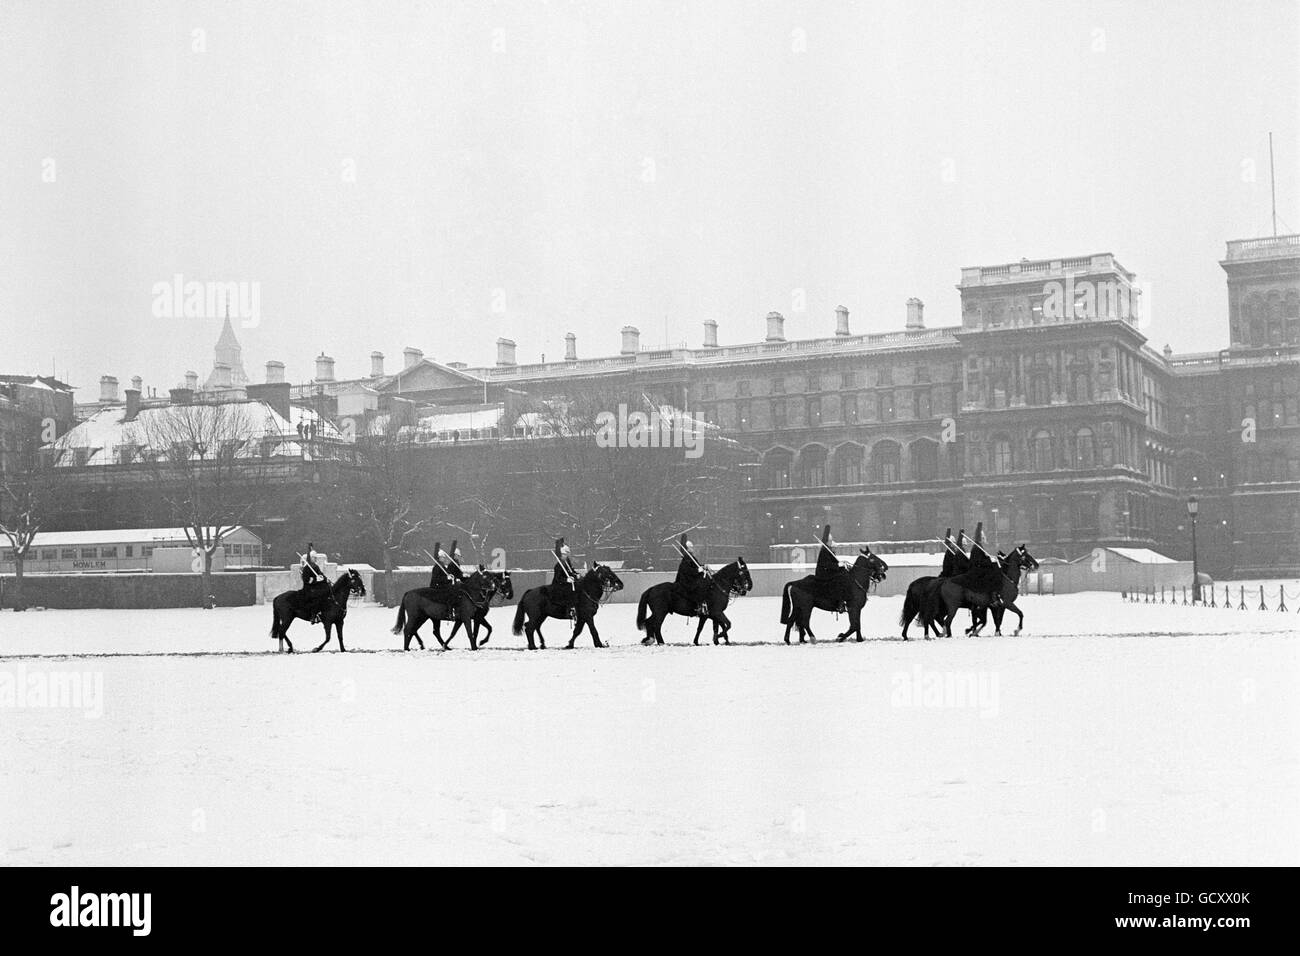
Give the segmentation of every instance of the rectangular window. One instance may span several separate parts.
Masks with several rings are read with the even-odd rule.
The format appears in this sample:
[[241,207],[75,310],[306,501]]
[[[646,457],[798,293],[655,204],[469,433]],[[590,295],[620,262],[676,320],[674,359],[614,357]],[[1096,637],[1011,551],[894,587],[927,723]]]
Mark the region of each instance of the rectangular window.
[[92,547],[90,548],[82,548],[79,556],[83,559],[95,559],[97,556],[97,549]]
[[143,545],[141,548],[141,556],[146,558],[151,556],[154,550],[153,546]]
[[878,398],[879,418],[880,421],[893,421],[895,417],[895,413],[894,396],[892,391],[887,391],[879,394]]
[[785,428],[787,423],[787,410],[785,401],[779,400],[773,403],[772,410],[772,420],[774,428]]
[[846,395],[843,400],[843,413],[844,421],[848,424],[856,424],[858,421],[858,399],[856,395]]
[[917,419],[927,419],[932,417],[932,410],[931,393],[929,389],[922,389],[914,391],[914,417]]
[[856,376],[854,371],[843,371],[841,374],[841,388],[854,388],[856,385]]
[[100,557],[105,558],[116,558],[118,550],[116,546],[106,546],[100,549]]
[[128,545],[130,544],[124,546],[124,556],[128,558],[134,557],[134,545]]
[[77,553],[76,549],[70,548],[61,549],[61,560],[75,560],[77,557]]
[[58,558],[58,553],[57,549],[44,549],[41,553],[41,559],[45,561],[56,561]]
[[877,384],[880,386],[890,386],[893,384],[892,367],[882,367],[877,370]]

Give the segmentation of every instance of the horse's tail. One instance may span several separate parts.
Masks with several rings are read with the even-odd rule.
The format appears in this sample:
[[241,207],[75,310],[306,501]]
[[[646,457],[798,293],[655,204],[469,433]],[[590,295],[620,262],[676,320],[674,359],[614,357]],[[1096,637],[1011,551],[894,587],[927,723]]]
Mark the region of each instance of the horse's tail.
[[273,612],[272,625],[268,636],[273,639],[278,638],[279,621],[278,612],[277,612],[273,602]]
[[405,598],[399,604],[399,608],[395,624],[391,630],[391,633],[396,634],[402,633],[406,620]]
[[639,630],[644,630],[647,621],[648,613],[649,589],[646,589],[642,594],[639,601],[635,627]]
[[920,610],[920,598],[917,588],[912,584],[907,590],[899,621],[900,626],[907,626]]
[[789,624],[792,619],[792,608],[791,589],[793,586],[793,582],[789,582],[783,587],[782,602],[780,620],[780,624]]
[[512,633],[517,636],[523,633],[525,614],[525,600],[530,592],[526,592],[519,602],[517,608],[512,627]]

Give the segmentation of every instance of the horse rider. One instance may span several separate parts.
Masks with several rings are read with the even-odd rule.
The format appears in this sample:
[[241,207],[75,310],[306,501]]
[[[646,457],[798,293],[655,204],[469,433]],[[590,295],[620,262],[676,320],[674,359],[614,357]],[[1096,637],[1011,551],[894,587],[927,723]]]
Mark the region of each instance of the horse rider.
[[994,607],[1002,606],[1002,590],[1005,580],[999,565],[981,545],[982,531],[982,521],[977,526],[969,554],[970,566],[967,573],[970,580],[967,586],[970,590],[986,592],[990,595],[990,605]]
[[570,560],[571,550],[562,537],[555,541],[553,553],[556,559],[554,567],[550,595],[552,603],[565,615],[572,616],[576,594],[577,573]]
[[459,561],[462,555],[459,549],[457,540],[453,540],[448,553],[445,569],[450,577],[458,583],[464,580],[465,575]]
[[428,587],[438,592],[438,597],[450,592],[457,580],[449,567],[450,556],[442,550],[440,542],[436,542],[433,551],[434,562],[431,569],[431,575]]
[[706,603],[711,576],[695,555],[693,544],[683,532],[678,543],[681,556],[674,585],[678,592],[692,607],[707,615]]
[[968,562],[967,558],[961,547],[961,542],[965,536],[964,529],[959,530],[958,538],[954,544],[951,534],[951,529],[947,528],[944,536],[945,554],[943,560],[940,577],[951,577],[964,571]]
[[823,527],[818,558],[814,574],[814,580],[822,584],[830,595],[835,598],[838,607],[843,608],[847,601],[846,589],[844,585],[848,570],[841,564],[832,548],[833,542],[831,534],[831,528],[828,524]]
[[[319,556],[314,550],[314,543],[309,542],[305,551],[300,557],[300,570],[302,581],[302,593],[316,599],[320,598],[322,594],[328,591],[328,580],[318,563]],[[318,623],[320,619],[319,609],[311,618],[311,623]]]

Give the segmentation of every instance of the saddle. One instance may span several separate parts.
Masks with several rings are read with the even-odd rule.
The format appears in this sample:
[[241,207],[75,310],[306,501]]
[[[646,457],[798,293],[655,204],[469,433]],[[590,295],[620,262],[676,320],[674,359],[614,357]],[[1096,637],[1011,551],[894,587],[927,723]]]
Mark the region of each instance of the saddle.
[[841,569],[832,579],[820,579],[813,575],[808,576],[797,582],[798,586],[812,595],[815,599],[833,602],[833,611],[838,614],[847,612],[847,600],[850,584],[849,573],[847,569]]

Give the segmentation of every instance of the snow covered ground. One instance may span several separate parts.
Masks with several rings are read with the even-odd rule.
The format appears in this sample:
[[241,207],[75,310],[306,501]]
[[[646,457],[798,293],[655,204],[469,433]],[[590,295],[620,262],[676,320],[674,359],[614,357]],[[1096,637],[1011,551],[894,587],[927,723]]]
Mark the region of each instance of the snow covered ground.
[[[355,607],[346,624],[349,653],[274,655],[268,607],[215,610],[4,612],[0,621],[0,862],[13,864],[500,863],[1300,864],[1299,615],[1126,603],[1113,594],[1023,598],[1027,630],[1020,636],[901,643],[896,624],[901,598],[872,599],[863,617],[867,643],[784,646],[774,598],[745,598],[733,609],[735,647],[640,647],[633,605],[607,605],[597,619],[611,649],[563,651],[560,622],[547,623],[549,650],[529,653],[508,630],[512,607],[492,612],[497,634],[487,649],[400,653],[387,608]],[[320,630],[296,623],[291,633],[301,651],[319,641]],[[666,639],[686,645],[694,625],[673,617]],[[814,620],[823,641],[845,625],[820,612]]]

